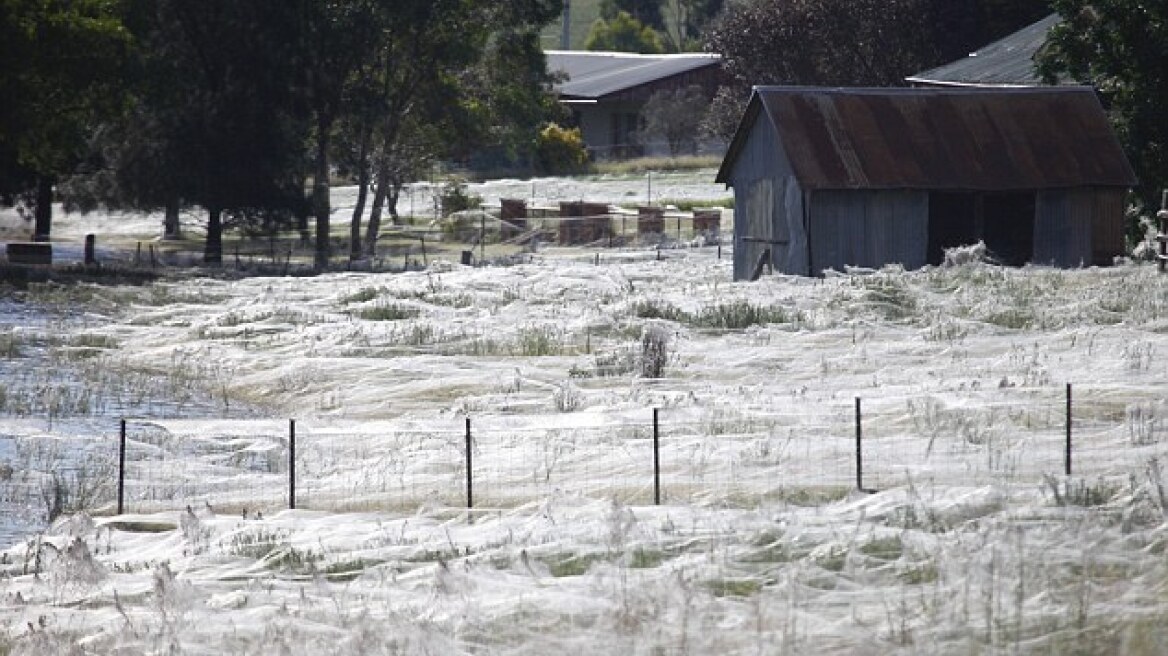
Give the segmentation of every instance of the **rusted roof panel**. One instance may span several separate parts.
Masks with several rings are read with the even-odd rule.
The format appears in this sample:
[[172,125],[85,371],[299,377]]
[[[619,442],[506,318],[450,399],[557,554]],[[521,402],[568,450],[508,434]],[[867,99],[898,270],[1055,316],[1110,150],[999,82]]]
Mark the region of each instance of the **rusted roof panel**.
[[[751,104],[758,103],[776,126],[780,141],[804,189],[909,188],[963,190],[1008,190],[1095,186],[1133,187],[1137,180],[1092,89],[1085,87],[1006,89],[939,88],[935,89],[836,89],[809,87],[757,87]],[[718,178],[722,180],[740,145],[732,143]],[[745,138],[746,131],[740,130],[734,141]]]

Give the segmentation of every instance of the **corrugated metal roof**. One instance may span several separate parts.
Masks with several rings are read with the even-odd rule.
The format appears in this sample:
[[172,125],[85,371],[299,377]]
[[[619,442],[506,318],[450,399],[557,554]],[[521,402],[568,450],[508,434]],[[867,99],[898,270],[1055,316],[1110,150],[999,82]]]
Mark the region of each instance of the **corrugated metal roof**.
[[567,79],[555,86],[562,99],[597,99],[662,79],[708,67],[719,65],[720,58],[717,54],[695,53],[652,55],[613,52],[563,51],[545,51],[549,71],[566,73]]
[[1088,87],[1056,87],[1017,89],[937,88],[834,89],[811,87],[756,87],[742,124],[732,142],[716,179],[724,183],[748,134],[749,122],[762,115],[772,121],[798,180],[805,189],[878,189],[1013,190],[1095,186],[1134,187],[1136,178],[1093,90]]
[[1057,14],[1051,14],[1045,18],[976,51],[963,59],[928,70],[905,79],[912,84],[991,86],[1037,86],[1043,83],[1035,68],[1034,58],[1036,53],[1044,44],[1049,30],[1061,21]]

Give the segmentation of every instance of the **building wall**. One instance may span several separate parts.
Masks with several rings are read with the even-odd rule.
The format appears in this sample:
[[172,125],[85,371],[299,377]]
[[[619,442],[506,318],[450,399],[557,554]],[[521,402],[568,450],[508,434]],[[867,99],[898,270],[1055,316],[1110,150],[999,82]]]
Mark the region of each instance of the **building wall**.
[[827,269],[843,270],[847,267],[861,267],[878,268],[890,263],[899,263],[909,270],[925,266],[928,240],[928,193],[923,191],[854,190],[848,191],[823,190],[811,193],[808,211],[810,230],[811,274],[818,275]]
[[770,250],[769,264],[776,272],[803,275],[809,274],[806,227],[802,192],[787,158],[781,148],[775,128],[764,112],[759,112],[744,145],[727,177],[735,193],[734,252],[734,279],[739,280],[748,279],[766,250]]
[[1112,264],[1114,257],[1124,254],[1124,213],[1127,193],[1121,189],[1101,188],[1077,188],[1061,190],[1038,191],[1035,226],[1034,263],[1070,267]]
[[[618,102],[600,101],[592,104],[582,104],[573,106],[575,118],[585,144],[593,160],[618,159],[635,155],[633,145],[627,136],[630,121],[634,130],[643,104],[630,101]],[[616,123],[614,130],[614,119]]]

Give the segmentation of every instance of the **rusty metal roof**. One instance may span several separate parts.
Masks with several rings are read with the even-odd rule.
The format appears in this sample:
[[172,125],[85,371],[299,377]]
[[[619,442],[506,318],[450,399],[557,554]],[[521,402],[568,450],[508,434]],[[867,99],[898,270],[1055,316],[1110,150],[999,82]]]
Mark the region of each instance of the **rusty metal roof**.
[[756,87],[745,115],[716,179],[728,183],[728,176],[754,121],[764,116],[774,123],[779,141],[804,189],[889,189],[1014,190],[1095,186],[1134,187],[1136,178],[1093,90],[1088,87],[1054,87],[1017,89]]

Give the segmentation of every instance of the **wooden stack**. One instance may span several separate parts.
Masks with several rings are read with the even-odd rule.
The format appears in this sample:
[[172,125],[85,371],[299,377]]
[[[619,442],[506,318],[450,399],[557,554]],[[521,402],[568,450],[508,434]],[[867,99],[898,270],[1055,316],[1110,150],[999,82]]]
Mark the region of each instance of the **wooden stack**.
[[527,208],[525,199],[501,199],[501,206],[500,217],[501,221],[500,234],[500,240],[512,239],[527,231]]
[[695,235],[703,235],[716,238],[720,235],[720,229],[722,210],[714,207],[713,209],[695,209],[693,213],[693,230]]
[[581,202],[560,202],[560,216],[561,220],[559,226],[558,243],[562,245],[577,245],[590,243],[611,238],[612,234],[612,220],[606,204]]

